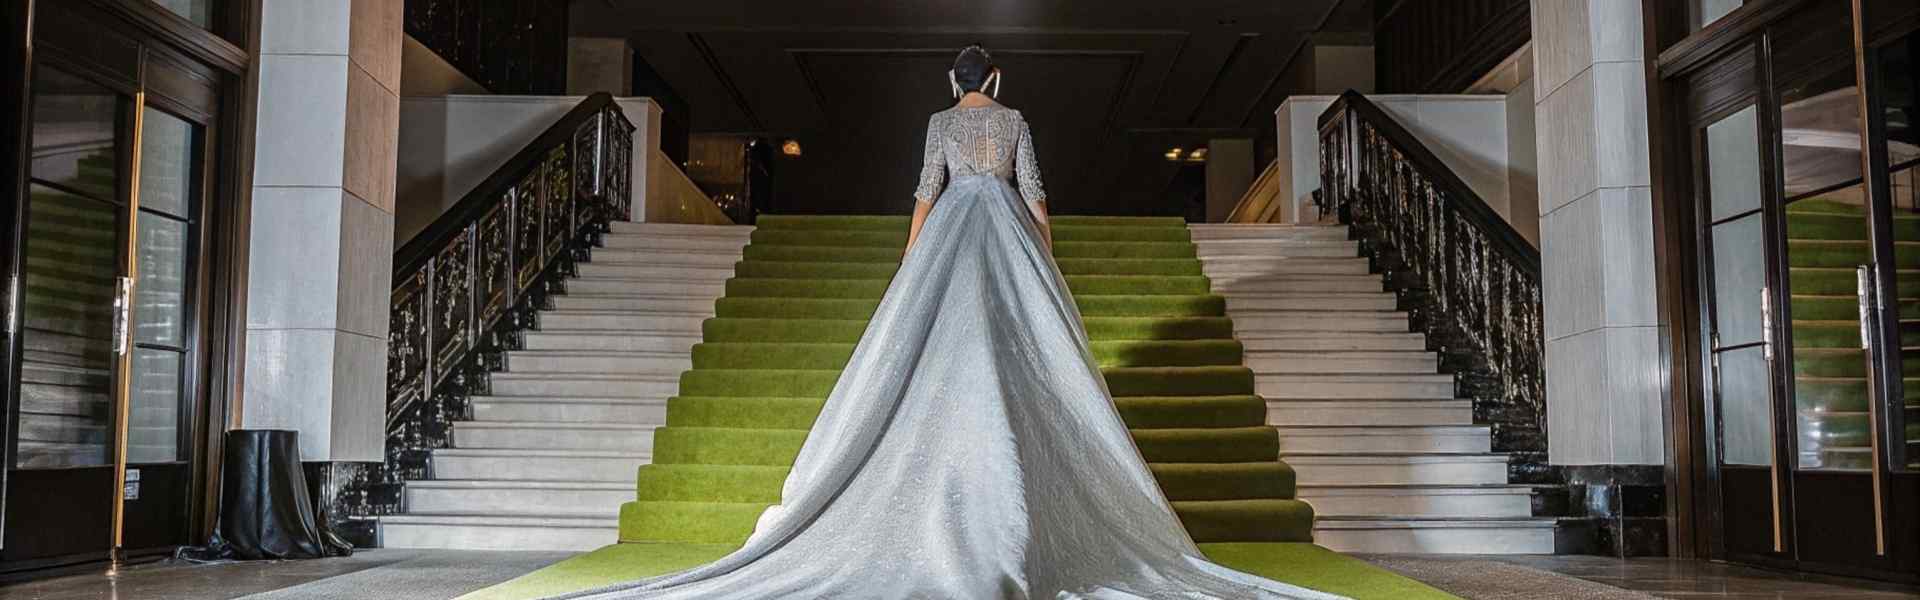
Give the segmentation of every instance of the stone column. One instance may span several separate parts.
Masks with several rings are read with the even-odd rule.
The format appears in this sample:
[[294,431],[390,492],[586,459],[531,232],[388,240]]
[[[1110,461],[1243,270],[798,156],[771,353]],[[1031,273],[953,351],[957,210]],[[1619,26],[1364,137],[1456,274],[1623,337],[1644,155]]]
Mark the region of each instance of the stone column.
[[633,92],[633,51],[628,41],[622,38],[572,37],[568,39],[567,93],[571,95],[588,95],[598,92],[607,92],[617,97],[627,96]]
[[1565,466],[1576,506],[1585,506],[1595,528],[1593,551],[1619,555],[1664,552],[1660,468],[1665,459],[1661,387],[1666,374],[1660,349],[1654,273],[1649,150],[1641,3],[1612,0],[1532,0],[1541,251],[1543,262],[1550,462]]
[[262,10],[256,150],[251,226],[243,427],[298,429],[304,460],[340,463],[383,461],[386,353],[393,249],[393,217],[402,35],[402,2],[388,0],[264,0]]
[[1250,188],[1259,173],[1255,164],[1253,140],[1242,138],[1222,138],[1209,140],[1205,169],[1206,193],[1206,221],[1215,223],[1223,222]]

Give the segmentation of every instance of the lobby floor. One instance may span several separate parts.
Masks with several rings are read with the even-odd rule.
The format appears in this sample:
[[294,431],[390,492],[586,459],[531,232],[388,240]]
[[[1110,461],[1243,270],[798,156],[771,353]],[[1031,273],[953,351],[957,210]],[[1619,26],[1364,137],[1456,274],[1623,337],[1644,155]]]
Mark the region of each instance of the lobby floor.
[[[0,585],[0,600],[219,600],[253,596],[258,600],[297,600],[307,598],[338,600],[413,598],[424,600],[450,599],[512,578],[567,557],[571,553],[383,550],[363,550],[348,558],[307,561],[197,565],[179,562],[150,563],[129,568],[118,574],[84,573]],[[1862,600],[1920,599],[1920,589],[1854,580],[1788,574],[1709,562],[1660,559],[1623,560],[1586,556],[1471,556],[1383,555],[1362,558],[1470,599],[1489,600],[1552,598],[1789,599],[1819,600],[1844,598]],[[1539,582],[1562,578],[1567,585],[1540,586]]]

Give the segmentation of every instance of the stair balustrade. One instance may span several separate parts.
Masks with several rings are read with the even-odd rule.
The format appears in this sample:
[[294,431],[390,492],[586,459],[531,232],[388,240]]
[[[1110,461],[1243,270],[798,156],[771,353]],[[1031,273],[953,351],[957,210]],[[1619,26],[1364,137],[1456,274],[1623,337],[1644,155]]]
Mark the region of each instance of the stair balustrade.
[[1430,347],[1442,354],[1443,369],[1455,373],[1458,392],[1473,399],[1476,420],[1492,425],[1495,450],[1515,455],[1509,466],[1510,480],[1523,483],[1552,483],[1556,478],[1547,464],[1544,345],[1540,253],[1410,132],[1361,94],[1349,90],[1319,117],[1322,192],[1314,199],[1320,210],[1347,225],[1408,312],[1415,329],[1425,333]]
[[453,421],[470,417],[469,396],[486,392],[488,373],[502,367],[502,352],[514,348],[517,332],[536,328],[535,313],[545,307],[614,220],[631,220],[633,188],[633,125],[608,93],[590,95],[512,157],[394,255],[387,366],[384,463],[335,463],[318,472],[322,515],[359,546],[373,540],[371,516],[404,512],[404,482],[430,476],[431,449],[450,446]]

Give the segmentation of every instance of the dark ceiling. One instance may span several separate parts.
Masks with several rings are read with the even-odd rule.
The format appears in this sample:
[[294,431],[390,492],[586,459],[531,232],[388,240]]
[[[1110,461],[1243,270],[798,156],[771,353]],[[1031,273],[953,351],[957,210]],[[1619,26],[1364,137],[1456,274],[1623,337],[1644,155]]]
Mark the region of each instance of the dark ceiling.
[[975,41],[988,46],[1006,75],[1001,101],[1023,111],[1030,123],[1055,212],[1183,215],[1171,189],[1181,167],[1161,157],[1169,146],[1192,147],[1210,138],[1267,136],[1278,102],[1292,92],[1282,74],[1311,32],[1368,30],[1372,4],[1364,0],[974,0],[970,2],[867,0],[753,2],[741,0],[577,0],[572,8],[573,35],[629,38],[638,54],[688,103],[692,131],[742,133],[799,139],[805,156],[780,160],[775,170],[777,212],[904,212],[909,209],[927,115],[952,103],[944,74],[958,48]]

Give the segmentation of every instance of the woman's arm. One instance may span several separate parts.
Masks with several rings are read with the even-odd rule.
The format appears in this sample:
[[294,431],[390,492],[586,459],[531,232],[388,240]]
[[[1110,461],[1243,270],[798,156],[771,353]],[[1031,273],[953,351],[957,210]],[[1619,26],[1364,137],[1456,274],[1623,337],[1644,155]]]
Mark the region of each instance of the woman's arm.
[[1046,204],[1046,195],[1034,151],[1030,131],[1023,119],[1019,126],[1019,136],[1017,152],[1015,160],[1016,176],[1021,195],[1029,205],[1032,215],[1041,231],[1043,241],[1050,253],[1052,243],[1049,217]]
[[939,143],[941,127],[940,113],[935,113],[929,120],[923,156],[923,166],[918,185],[915,192],[915,208],[908,240],[902,256],[910,250],[916,241],[925,219],[945,186],[946,173],[945,154]]

